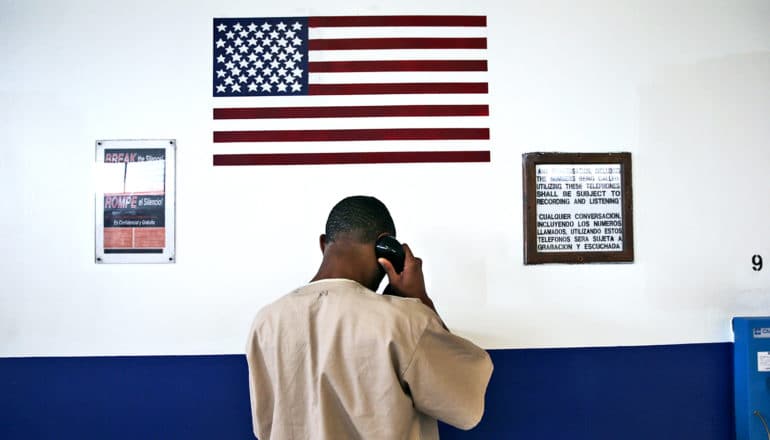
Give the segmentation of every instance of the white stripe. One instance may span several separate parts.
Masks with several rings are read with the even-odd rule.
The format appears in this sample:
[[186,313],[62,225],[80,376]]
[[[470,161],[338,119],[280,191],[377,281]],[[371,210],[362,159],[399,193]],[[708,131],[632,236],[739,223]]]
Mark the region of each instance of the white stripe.
[[212,98],[211,102],[212,108],[266,107],[343,106],[386,105],[429,105],[454,104],[458,105],[465,104],[487,104],[489,95],[481,94],[411,94],[409,95],[352,95],[330,96],[276,96],[254,97],[232,97]]
[[378,83],[421,83],[444,82],[469,82],[473,83],[482,82],[487,82],[488,77],[487,72],[349,72],[344,73],[314,73],[309,75],[309,84],[355,84]]
[[311,130],[334,129],[369,129],[392,128],[488,128],[490,119],[486,117],[468,117],[390,117],[368,118],[323,118],[301,119],[255,119],[233,120],[215,120],[213,126],[215,131],[264,130]]
[[386,60],[485,60],[487,56],[487,49],[399,49],[397,50],[314,50],[309,52],[308,61],[348,61],[363,60],[367,61]]
[[404,27],[345,27],[309,28],[309,39],[336,39],[359,38],[487,38],[487,27],[410,27],[406,26]]
[[213,143],[212,154],[254,154],[277,153],[317,153],[340,152],[419,151],[436,151],[489,150],[489,141],[459,140],[457,141],[376,141],[328,142],[292,142],[270,143]]

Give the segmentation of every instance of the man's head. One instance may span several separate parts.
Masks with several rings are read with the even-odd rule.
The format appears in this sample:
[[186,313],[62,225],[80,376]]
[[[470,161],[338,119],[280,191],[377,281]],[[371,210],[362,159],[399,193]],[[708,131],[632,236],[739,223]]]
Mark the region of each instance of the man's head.
[[320,238],[320,246],[323,253],[323,261],[318,273],[314,279],[335,278],[345,278],[357,281],[372,290],[376,290],[384,276],[384,272],[378,263],[374,248],[377,238],[385,234],[395,236],[396,231],[392,218],[385,205],[376,198],[367,196],[351,196],[340,201],[332,208],[326,223],[325,233]]
[[332,209],[326,223],[325,233],[327,242],[333,242],[339,237],[344,236],[360,243],[374,243],[380,235],[385,234],[395,236],[396,232],[394,223],[386,206],[376,198],[368,196],[352,196],[339,201]]

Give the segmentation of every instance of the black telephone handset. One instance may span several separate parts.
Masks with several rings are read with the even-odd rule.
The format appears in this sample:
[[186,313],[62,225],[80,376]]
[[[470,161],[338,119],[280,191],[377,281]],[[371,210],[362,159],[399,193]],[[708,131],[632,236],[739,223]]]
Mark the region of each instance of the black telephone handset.
[[385,235],[379,238],[375,244],[375,253],[377,258],[384,258],[390,261],[397,273],[402,273],[404,266],[405,254],[401,243],[393,237]]

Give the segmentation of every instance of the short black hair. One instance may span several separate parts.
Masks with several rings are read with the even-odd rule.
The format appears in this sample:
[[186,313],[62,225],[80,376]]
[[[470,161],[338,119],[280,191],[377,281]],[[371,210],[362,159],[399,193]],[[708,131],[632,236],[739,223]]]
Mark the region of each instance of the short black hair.
[[332,208],[326,223],[325,232],[327,241],[334,241],[339,233],[349,233],[352,238],[361,243],[374,242],[380,234],[385,233],[395,236],[396,232],[393,220],[386,206],[377,198],[369,196],[351,196],[343,199]]

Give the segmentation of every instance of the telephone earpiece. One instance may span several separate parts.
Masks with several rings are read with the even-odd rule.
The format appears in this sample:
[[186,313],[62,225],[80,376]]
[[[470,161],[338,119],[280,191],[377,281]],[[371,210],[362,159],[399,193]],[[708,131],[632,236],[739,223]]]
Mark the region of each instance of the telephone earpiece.
[[375,242],[375,253],[378,258],[384,258],[390,261],[397,273],[403,272],[405,255],[403,248],[400,242],[391,236],[382,236]]

